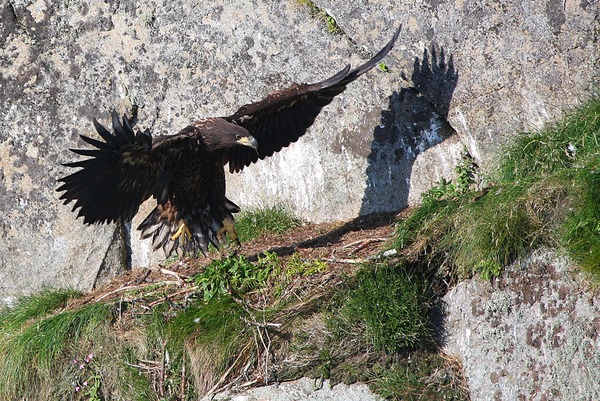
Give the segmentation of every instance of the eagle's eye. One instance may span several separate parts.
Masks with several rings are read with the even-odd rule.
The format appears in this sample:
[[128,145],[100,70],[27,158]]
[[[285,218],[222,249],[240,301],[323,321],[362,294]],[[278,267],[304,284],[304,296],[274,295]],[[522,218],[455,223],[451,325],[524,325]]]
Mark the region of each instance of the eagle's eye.
[[236,140],[238,140],[242,139],[242,136],[238,134],[235,136]]

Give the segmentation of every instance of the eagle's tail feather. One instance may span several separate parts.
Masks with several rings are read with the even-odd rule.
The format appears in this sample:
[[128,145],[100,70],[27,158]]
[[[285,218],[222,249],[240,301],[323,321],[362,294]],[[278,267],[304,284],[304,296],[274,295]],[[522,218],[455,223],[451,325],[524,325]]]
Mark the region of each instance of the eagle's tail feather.
[[151,238],[154,251],[162,248],[167,258],[174,252],[176,250],[181,258],[184,254],[195,255],[202,254],[207,257],[209,245],[221,250],[228,236],[239,244],[239,240],[235,231],[233,214],[240,211],[239,207],[226,198],[224,212],[218,212],[208,207],[195,209],[187,213],[179,210],[170,202],[157,205],[138,227],[143,239]]

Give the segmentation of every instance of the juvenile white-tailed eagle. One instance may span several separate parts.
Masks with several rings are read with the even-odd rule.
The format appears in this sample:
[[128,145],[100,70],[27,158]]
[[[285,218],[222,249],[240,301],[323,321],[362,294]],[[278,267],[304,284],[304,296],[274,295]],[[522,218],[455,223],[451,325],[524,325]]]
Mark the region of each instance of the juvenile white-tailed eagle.
[[242,106],[234,115],[198,120],[174,135],[152,137],[149,131],[132,130],[138,117],[135,106],[131,119],[124,115],[121,122],[114,110],[112,114],[112,134],[94,119],[94,125],[102,141],[81,135],[81,139],[94,147],[93,149],[71,149],[74,153],[90,158],[63,165],[81,169],[59,180],[63,184],[56,190],[65,192],[59,197],[67,204],[74,200],[73,212],[79,207],[78,217],[83,216],[85,224],[106,223],[132,220],[142,202],[152,196],[158,204],[139,226],[143,238],[152,238],[154,249],[162,248],[168,257],[175,248],[192,254],[207,253],[209,243],[220,249],[228,234],[231,239],[237,241],[233,215],[241,209],[225,197],[225,165],[229,163],[229,171],[235,172],[288,146],[299,139],[313,123],[323,107],[327,105],[352,82],[378,64],[392,48],[399,34],[399,28],[389,43],[366,63],[352,70],[348,66],[330,78],[314,84],[295,84],[288,88],[271,93],[258,102]]

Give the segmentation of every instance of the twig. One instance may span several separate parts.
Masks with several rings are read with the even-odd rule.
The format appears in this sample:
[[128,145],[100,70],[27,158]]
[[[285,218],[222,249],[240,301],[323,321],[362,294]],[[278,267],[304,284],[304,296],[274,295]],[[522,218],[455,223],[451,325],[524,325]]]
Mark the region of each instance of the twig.
[[206,396],[209,396],[219,391],[222,391],[222,388],[219,388],[219,387],[231,372],[234,368],[248,347],[251,343],[248,343],[242,350],[238,355],[237,357],[227,370],[221,377],[217,382],[206,394]]
[[269,375],[268,370],[268,364],[269,354],[271,342],[266,329],[265,330],[265,337],[266,335],[268,342],[268,346],[265,342],[262,335],[261,331],[261,327],[257,327],[257,331],[262,344],[265,350],[264,355],[265,353],[265,359],[264,364],[265,362],[265,373],[264,378],[265,384],[268,384]]
[[349,253],[352,254],[353,254],[364,248],[368,245],[374,242],[383,242],[387,240],[383,238],[371,238],[363,241]]
[[182,360],[181,380],[180,391],[180,399],[185,401],[186,397],[185,386],[186,382],[185,373],[186,375],[186,370],[185,357],[183,357]]
[[241,384],[238,386],[243,387],[248,387],[262,382],[262,381],[258,379],[255,379]]
[[162,349],[162,354],[160,370],[159,385],[159,394],[160,396],[164,396],[164,383],[166,376],[166,358],[167,352],[166,347],[166,343],[163,339],[163,341],[161,341]]
[[338,263],[353,264],[357,264],[364,263],[368,261],[368,259],[346,259],[326,258],[320,258],[319,260],[331,263]]
[[333,263],[337,263],[356,264],[365,263],[371,261],[378,260],[396,255],[398,250],[392,248],[382,253],[370,256],[368,258],[354,259],[348,259],[326,258],[322,258],[318,260]]
[[179,295],[194,291],[198,289],[200,287],[196,286],[194,286],[189,288],[178,291],[172,294],[167,295],[163,298],[154,301],[148,304],[148,307],[151,308],[166,301],[167,300]]
[[169,275],[176,277],[180,282],[182,282],[184,281],[181,275],[178,273],[174,271],[163,268],[161,268],[160,271],[162,274]]
[[132,286],[128,286],[122,287],[107,293],[95,299],[95,302],[97,302],[111,295],[122,291],[139,288],[142,288],[142,286],[136,285]]
[[252,325],[263,328],[268,327],[276,327],[278,328],[282,326],[283,325],[279,323],[275,323],[265,322],[263,323],[252,321],[246,318],[243,318],[243,319],[247,324]]

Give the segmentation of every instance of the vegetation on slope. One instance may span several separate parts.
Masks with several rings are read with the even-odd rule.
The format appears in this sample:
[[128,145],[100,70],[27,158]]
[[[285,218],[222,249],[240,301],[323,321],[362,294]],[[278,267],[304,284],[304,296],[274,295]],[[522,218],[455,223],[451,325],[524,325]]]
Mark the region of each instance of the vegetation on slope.
[[458,179],[456,183],[442,182],[426,194],[420,207],[400,223],[397,231],[396,248],[411,260],[416,260],[444,270],[452,277],[463,277],[478,273],[485,278],[498,275],[503,267],[537,247],[546,246],[563,249],[586,271],[598,279],[600,274],[600,100],[594,99],[551,128],[537,133],[520,135],[499,157],[497,171],[486,180],[476,182],[469,159],[457,169]]
[[[66,291],[46,291],[20,300],[14,307],[0,311],[0,398],[10,400],[64,399],[83,400],[190,400],[231,387],[240,389],[303,376],[315,377],[315,383],[364,381],[385,398],[396,400],[431,399],[468,400],[457,362],[437,351],[436,302],[446,289],[444,282],[477,273],[485,278],[501,273],[501,267],[541,245],[565,249],[585,270],[598,278],[600,255],[599,156],[600,102],[594,100],[552,129],[519,137],[498,162],[498,172],[484,180],[478,176],[468,156],[457,170],[457,180],[441,182],[424,196],[422,205],[406,214],[398,221],[394,240],[397,256],[383,257],[385,245],[376,238],[363,238],[332,249],[325,248],[353,229],[338,227],[323,237],[250,256],[232,255],[196,269],[192,260],[152,273],[137,272],[106,289],[89,294]],[[289,229],[303,230],[298,221],[280,209],[252,212],[241,218],[239,227],[244,240],[257,236],[279,235]],[[356,252],[377,241],[379,247],[359,259]],[[326,254],[306,253],[310,247],[327,249]]]

